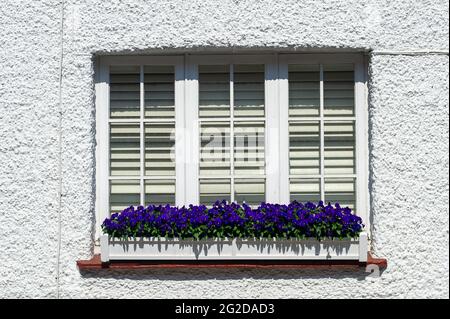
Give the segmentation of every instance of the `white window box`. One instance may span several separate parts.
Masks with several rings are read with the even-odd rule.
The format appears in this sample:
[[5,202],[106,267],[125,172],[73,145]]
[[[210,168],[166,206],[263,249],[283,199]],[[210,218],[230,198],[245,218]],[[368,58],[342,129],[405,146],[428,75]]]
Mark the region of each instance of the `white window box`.
[[118,260],[357,260],[361,262],[366,262],[368,249],[367,233],[363,232],[358,239],[344,240],[335,239],[318,241],[314,239],[300,240],[290,240],[276,239],[272,240],[262,239],[206,239],[198,240],[155,238],[140,238],[124,240],[114,238],[110,239],[108,235],[102,235],[100,240],[101,248],[101,261],[106,262]]

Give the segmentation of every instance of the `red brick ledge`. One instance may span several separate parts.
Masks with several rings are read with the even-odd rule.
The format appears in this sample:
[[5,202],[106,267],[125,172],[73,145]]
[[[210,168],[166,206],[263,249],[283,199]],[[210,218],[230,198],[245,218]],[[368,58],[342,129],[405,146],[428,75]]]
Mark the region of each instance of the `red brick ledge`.
[[257,268],[270,269],[304,269],[308,268],[317,269],[357,269],[370,265],[374,265],[378,266],[380,270],[387,268],[387,260],[383,258],[375,258],[368,252],[368,260],[365,264],[357,261],[333,260],[335,261],[317,260],[307,260],[297,261],[293,260],[277,261],[262,260],[260,261],[255,260],[247,261],[232,260],[224,261],[133,261],[114,261],[106,263],[102,263],[99,254],[94,255],[90,260],[78,260],[77,265],[80,271],[95,270],[126,270],[149,269],[171,269],[176,268],[181,269],[214,268],[240,268],[253,269]]

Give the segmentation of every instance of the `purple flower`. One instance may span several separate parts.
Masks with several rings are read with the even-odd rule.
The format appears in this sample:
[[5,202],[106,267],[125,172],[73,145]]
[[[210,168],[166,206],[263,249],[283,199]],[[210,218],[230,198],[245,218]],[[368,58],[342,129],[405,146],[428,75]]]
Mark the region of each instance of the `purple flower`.
[[296,238],[314,237],[318,239],[329,238],[350,238],[357,237],[364,227],[361,218],[353,214],[350,208],[346,207],[342,208],[339,203],[325,205],[322,201],[316,204],[311,202],[301,203],[294,201],[287,205],[273,204],[264,202],[253,208],[246,204],[230,203],[218,200],[210,207],[203,205],[193,205],[178,207],[167,205],[132,206],[125,208],[121,213],[114,213],[102,223],[103,231],[113,237],[123,238],[140,236],[145,237],[157,237],[161,236],[187,238],[220,237],[238,237],[242,238],[257,237],[269,238],[273,237]]

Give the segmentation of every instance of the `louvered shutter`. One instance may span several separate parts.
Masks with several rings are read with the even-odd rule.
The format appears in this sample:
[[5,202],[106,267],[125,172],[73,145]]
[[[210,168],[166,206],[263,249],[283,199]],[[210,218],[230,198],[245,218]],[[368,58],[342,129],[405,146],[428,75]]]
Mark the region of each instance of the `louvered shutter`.
[[199,65],[199,108],[200,130],[200,201],[204,204],[210,204],[217,200],[222,200],[244,202],[251,204],[258,204],[265,200],[265,154],[264,150],[265,110],[265,80],[264,65]]
[[175,169],[175,78],[174,67],[161,65],[144,66],[145,118],[150,119],[145,124],[144,130],[145,146],[145,200],[145,205],[152,204],[175,204],[175,178],[176,174]]
[[352,64],[341,65],[289,65],[289,162],[290,188],[291,200],[308,201],[316,202],[321,199],[327,202],[338,202],[354,209],[356,200],[355,126],[354,109],[354,72]]
[[175,204],[175,161],[174,157],[175,135],[175,79],[173,66],[157,65],[143,66],[110,66],[110,73],[110,172],[110,212],[116,212],[130,205],[149,204]]

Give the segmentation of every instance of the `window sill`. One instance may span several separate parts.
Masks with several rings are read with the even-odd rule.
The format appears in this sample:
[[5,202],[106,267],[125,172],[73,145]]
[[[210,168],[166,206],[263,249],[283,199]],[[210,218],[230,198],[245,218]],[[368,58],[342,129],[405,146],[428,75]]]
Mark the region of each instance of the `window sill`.
[[374,258],[369,252],[367,262],[360,262],[356,260],[283,260],[276,261],[270,260],[238,260],[216,261],[177,261],[173,260],[167,261],[112,261],[102,264],[100,254],[96,254],[89,260],[78,260],[77,265],[80,271],[99,270],[128,270],[163,269],[187,269],[210,268],[222,268],[229,269],[231,268],[244,269],[317,269],[356,270],[362,267],[366,267],[372,265],[378,267],[379,271],[387,268],[387,260],[383,258]]

